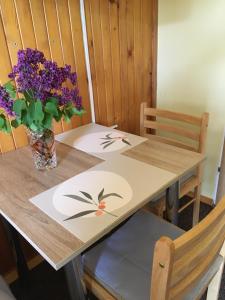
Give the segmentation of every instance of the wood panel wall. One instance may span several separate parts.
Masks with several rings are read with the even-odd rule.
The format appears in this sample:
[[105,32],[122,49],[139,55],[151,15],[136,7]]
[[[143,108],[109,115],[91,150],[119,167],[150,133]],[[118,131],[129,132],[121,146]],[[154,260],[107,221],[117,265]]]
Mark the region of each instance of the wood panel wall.
[[155,103],[156,77],[156,56],[157,4],[157,0],[85,0],[85,9],[89,51],[94,95],[94,100],[97,123],[108,125],[118,124],[120,129],[134,133],[139,133],[139,122],[140,102],[147,101],[153,107]]
[[[12,66],[17,63],[17,51],[28,47],[32,48],[36,48],[44,52],[46,58],[54,60],[61,66],[65,64],[70,64],[73,70],[78,72],[78,82],[80,93],[83,98],[84,106],[87,112],[82,118],[75,116],[70,124],[63,122],[55,123],[54,127],[56,134],[61,132],[91,121],[87,78],[83,43],[80,13],[79,0],[6,0],[0,0],[0,47],[1,51],[0,60],[0,81],[2,84],[8,81],[8,73],[10,73]],[[27,144],[27,137],[24,128],[19,128],[13,131],[11,135],[0,133],[0,151],[4,153]]]
[[[120,129],[139,134],[139,112],[140,102],[146,101],[154,107],[156,84],[156,58],[157,0],[84,0],[88,41],[94,96],[94,100],[97,123],[108,125],[118,124]],[[60,65],[69,64],[78,72],[79,88],[87,114],[81,118],[75,117],[70,125],[63,122],[55,124],[54,129],[58,133],[91,121],[87,76],[86,71],[80,14],[79,0],[0,0],[0,84],[8,81],[8,74],[17,60],[17,50],[28,47],[36,48],[44,52],[45,56],[49,59],[55,60]],[[0,154],[9,151],[27,144],[27,138],[24,128],[13,129],[12,134],[8,135],[0,133]],[[8,273],[14,266],[12,251],[7,242],[4,230],[0,222],[0,273]],[[25,248],[28,259],[34,254],[26,244]]]
[[[83,100],[84,106],[87,112],[82,118],[78,117],[74,117],[71,124],[63,122],[54,124],[55,133],[59,133],[82,124],[89,123],[91,120],[88,87],[82,33],[80,14],[79,0],[4,0],[0,0],[0,81],[2,84],[8,81],[8,73],[10,73],[13,65],[17,63],[17,51],[27,47],[36,48],[44,52],[45,56],[49,59],[55,60],[61,67],[65,64],[70,64],[73,70],[77,71],[79,88]],[[0,133],[0,154],[17,148],[27,144],[27,137],[24,128],[18,128],[9,135]],[[0,273],[5,274],[15,268],[15,264],[11,248],[7,241],[6,234],[0,222]],[[24,241],[23,246],[28,259],[35,255],[31,248]]]

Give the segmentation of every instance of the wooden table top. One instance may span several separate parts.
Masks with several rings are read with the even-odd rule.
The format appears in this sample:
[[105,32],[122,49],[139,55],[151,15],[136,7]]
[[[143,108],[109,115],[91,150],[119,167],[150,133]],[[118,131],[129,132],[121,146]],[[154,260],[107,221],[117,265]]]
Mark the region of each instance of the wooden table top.
[[[85,171],[103,161],[100,159],[61,143],[57,143],[57,151],[58,165],[55,169],[48,171],[39,171],[34,168],[30,150],[29,147],[22,148],[13,152],[6,153],[0,157],[0,212],[47,261],[53,261],[55,265],[61,266],[66,262],[70,261],[78,251],[84,249],[84,242],[77,238],[72,234],[30,202],[29,199],[76,175]],[[147,141],[123,153],[125,155],[151,165],[171,172],[176,175],[177,180],[183,175],[195,167],[203,161],[204,157],[203,155],[154,141]]]
[[57,143],[57,150],[58,166],[54,169],[47,171],[39,171],[34,168],[30,148],[26,147],[5,154],[0,157],[0,212],[44,258],[48,258],[53,261],[59,264],[62,259],[71,257],[76,249],[82,247],[82,242],[35,206],[28,200],[32,197],[100,163],[102,160],[60,143]]
[[205,155],[184,149],[174,146],[165,144],[154,140],[148,140],[129,150],[125,151],[122,155],[125,155],[129,157],[143,162],[174,173],[180,177],[184,175],[196,167],[205,159]]

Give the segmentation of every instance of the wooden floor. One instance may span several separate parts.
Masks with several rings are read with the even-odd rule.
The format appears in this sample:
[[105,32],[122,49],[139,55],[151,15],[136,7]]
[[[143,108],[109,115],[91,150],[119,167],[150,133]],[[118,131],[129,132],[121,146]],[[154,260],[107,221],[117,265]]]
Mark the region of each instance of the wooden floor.
[[[52,300],[50,299],[59,300],[69,300],[69,296],[67,291],[67,287],[65,279],[64,271],[62,270],[55,272],[53,268],[49,267],[51,266],[45,262],[43,262],[37,267],[32,270],[30,274],[29,278],[24,287],[20,287],[17,281],[12,284],[11,288],[14,294],[18,300]],[[192,206],[182,212],[179,221],[179,226],[186,230],[190,229],[192,218]],[[201,211],[200,213],[202,219],[211,211],[211,207],[203,203],[201,206]],[[219,300],[225,300],[225,271],[224,273],[221,288]]]

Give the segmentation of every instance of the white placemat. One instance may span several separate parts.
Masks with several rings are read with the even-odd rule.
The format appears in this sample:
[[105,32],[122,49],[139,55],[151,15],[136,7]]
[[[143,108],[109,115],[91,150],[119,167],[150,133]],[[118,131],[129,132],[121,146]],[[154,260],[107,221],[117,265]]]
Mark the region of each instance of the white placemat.
[[176,175],[153,166],[148,165],[127,157],[117,155],[113,159],[104,162],[34,197],[30,201],[82,241],[91,243],[98,239],[131,214],[167,187],[176,180]]
[[103,126],[93,123],[91,123],[63,133],[56,136],[56,140],[63,143],[80,150],[88,153],[105,160],[110,159],[115,155],[123,152],[147,140],[147,139],[139,136],[127,133],[107,127]]

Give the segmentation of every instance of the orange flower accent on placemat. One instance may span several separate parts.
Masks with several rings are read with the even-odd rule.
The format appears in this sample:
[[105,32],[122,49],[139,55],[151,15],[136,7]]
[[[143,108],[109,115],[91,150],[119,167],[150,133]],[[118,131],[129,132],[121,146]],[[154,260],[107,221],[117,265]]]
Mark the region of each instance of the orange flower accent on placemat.
[[97,201],[94,200],[92,196],[88,193],[84,191],[80,191],[80,192],[82,195],[83,196],[78,195],[74,195],[68,194],[70,195],[63,195],[66,197],[88,204],[92,205],[96,207],[96,209],[88,210],[83,211],[76,214],[72,216],[65,219],[64,221],[68,221],[69,220],[74,219],[93,213],[95,213],[96,216],[100,216],[104,214],[105,213],[115,217],[117,217],[116,215],[106,210],[106,202],[104,201],[103,200],[110,197],[117,197],[122,199],[123,197],[117,193],[112,193],[104,194],[104,188],[103,188],[98,195],[98,197]]
[[105,137],[100,139],[104,140],[106,140],[99,145],[103,145],[103,149],[105,149],[117,141],[121,141],[126,144],[130,146],[131,146],[130,142],[129,142],[127,137],[125,136],[123,136],[111,137],[112,133],[108,133],[110,134],[105,135]]

